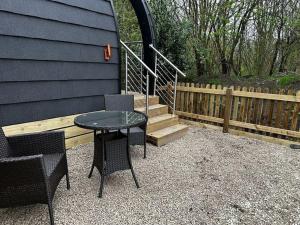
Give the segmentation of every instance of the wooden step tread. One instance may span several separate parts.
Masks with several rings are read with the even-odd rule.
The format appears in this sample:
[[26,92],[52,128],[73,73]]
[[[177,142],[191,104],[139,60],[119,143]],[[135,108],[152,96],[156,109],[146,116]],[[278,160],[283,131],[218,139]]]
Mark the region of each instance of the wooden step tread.
[[[144,94],[139,93],[141,92],[136,92],[128,91],[127,95],[128,94],[129,95],[140,96],[144,96]],[[125,95],[125,90],[122,90],[121,93],[123,95]]]
[[[168,106],[159,104],[154,104],[149,106],[149,110],[148,117],[151,118],[162,115],[167,114],[168,114]],[[137,111],[144,112],[145,114],[145,107],[139,107],[134,109]]]
[[[143,95],[135,95],[134,98],[134,100],[144,100],[145,98],[145,96]],[[158,98],[158,96],[149,96],[149,98]]]
[[[168,106],[160,104],[156,104],[154,105],[150,105],[149,107],[149,111],[152,110],[163,108],[165,108]],[[135,110],[141,112],[145,112],[145,107],[138,107],[140,108],[135,108]]]
[[179,123],[179,119],[178,116],[170,114],[167,114],[167,111],[166,114],[159,115],[152,117],[150,117],[148,122],[147,133],[151,133],[165,128],[168,127],[175,125]]
[[[137,97],[135,96],[134,100],[134,104],[136,108],[145,107],[146,103],[146,99],[145,96],[141,95],[142,96],[137,96]],[[149,96],[149,105],[154,105],[159,104],[159,97],[157,96]]]
[[161,138],[174,133],[178,131],[184,130],[189,128],[188,127],[187,125],[180,124],[178,124],[176,125],[162,129],[148,134],[148,136],[151,136],[157,138]]
[[147,140],[153,144],[159,146],[161,146],[167,144],[184,136],[188,130],[188,126],[180,124],[178,124],[153,132],[148,134],[147,136]]
[[161,122],[167,120],[175,118],[175,119],[179,117],[176,115],[169,114],[165,114],[163,115],[157,116],[150,118],[149,119],[148,124],[150,125],[152,124]]

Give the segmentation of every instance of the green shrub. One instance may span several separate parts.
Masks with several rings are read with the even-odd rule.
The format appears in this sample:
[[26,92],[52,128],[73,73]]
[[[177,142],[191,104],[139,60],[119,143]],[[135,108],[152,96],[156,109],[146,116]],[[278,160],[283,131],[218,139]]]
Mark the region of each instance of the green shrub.
[[287,87],[295,83],[300,81],[300,77],[296,75],[291,75],[287,74],[286,76],[282,77],[277,80],[278,85],[283,88],[286,87]]
[[222,83],[220,79],[218,78],[213,78],[209,80],[209,83],[215,85],[220,85]]

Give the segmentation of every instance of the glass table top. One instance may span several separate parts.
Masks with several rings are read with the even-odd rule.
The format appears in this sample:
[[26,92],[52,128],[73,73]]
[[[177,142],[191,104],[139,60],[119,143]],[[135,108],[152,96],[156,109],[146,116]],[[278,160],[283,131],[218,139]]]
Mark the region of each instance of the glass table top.
[[77,126],[88,129],[97,130],[123,129],[132,127],[136,127],[146,122],[146,118],[144,114],[138,112],[118,111],[100,111],[102,112],[97,112],[87,113],[79,116],[75,118],[74,122]]

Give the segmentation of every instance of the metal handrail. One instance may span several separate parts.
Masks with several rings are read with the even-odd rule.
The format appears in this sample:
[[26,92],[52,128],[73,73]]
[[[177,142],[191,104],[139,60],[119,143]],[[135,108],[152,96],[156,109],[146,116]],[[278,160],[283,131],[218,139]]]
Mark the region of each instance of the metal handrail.
[[120,42],[126,50],[134,56],[134,58],[136,58],[139,62],[140,63],[142,64],[145,69],[149,72],[150,72],[151,75],[155,77],[153,78],[157,78],[157,76],[144,62],[130,49],[124,42],[120,40]]
[[184,77],[186,77],[186,75],[177,67],[169,60],[160,52],[152,45],[154,44],[150,44],[150,48],[151,48],[161,57],[169,64],[180,74]]
[[[134,92],[138,92],[145,95],[146,100],[145,103],[146,114],[149,114],[149,79],[150,73],[155,79],[156,80],[158,78],[156,74],[143,62],[142,58],[142,54],[141,53],[141,58],[134,53],[123,41],[120,41],[121,45],[125,48],[125,73],[126,78],[125,83],[126,87],[125,88],[125,93],[127,94],[129,89],[131,89],[131,87]],[[134,57],[141,66],[142,67],[138,68],[133,61]],[[138,75],[135,69],[141,69],[140,74],[140,79],[139,81],[137,77]],[[140,89],[137,84],[141,85]],[[144,80],[145,76],[146,78],[146,83]],[[143,69],[143,68],[145,69],[145,74]],[[143,86],[146,85],[146,88]],[[130,75],[131,73],[132,77]]]
[[[121,45],[125,48],[125,57],[126,87],[125,91],[127,94],[129,90],[143,94],[145,94],[146,102],[146,114],[150,113],[149,112],[149,75],[153,76],[154,80],[154,95],[157,93],[161,98],[169,107],[170,111],[172,111],[175,115],[176,105],[177,86],[178,78],[178,74],[186,78],[186,75],[179,69],[168,59],[151,44],[149,47],[154,51],[155,57],[155,70],[153,71],[144,63],[143,58],[143,46],[139,46],[142,52],[140,57],[130,48],[131,44],[139,44],[143,43],[138,41],[134,42],[126,42],[120,41]],[[171,87],[167,89],[164,87]],[[140,84],[140,88],[138,87]]]
[[[178,74],[179,74],[184,77],[186,77],[187,76],[166,57],[151,44],[151,45],[148,46],[154,51],[155,55],[155,73],[157,77],[154,82],[154,94],[158,94],[168,105],[170,109],[175,115],[176,105],[177,86],[178,78]],[[166,96],[163,91],[159,88],[168,84],[172,84],[172,89],[171,93],[166,93]],[[167,64],[169,65],[171,69],[175,71],[175,75],[174,73],[173,75],[167,67]],[[158,57],[162,58],[162,60],[161,61]]]

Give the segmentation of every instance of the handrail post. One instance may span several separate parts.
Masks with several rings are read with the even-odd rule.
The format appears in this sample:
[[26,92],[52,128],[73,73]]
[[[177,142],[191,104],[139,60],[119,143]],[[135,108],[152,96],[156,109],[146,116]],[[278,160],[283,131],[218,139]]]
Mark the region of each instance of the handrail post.
[[173,99],[174,97],[173,102],[173,115],[175,115],[176,109],[176,103],[177,89],[178,75],[178,71],[176,71],[175,79],[174,88],[174,95]]
[[[143,66],[141,63],[141,69],[140,74],[141,72],[140,76],[141,84],[141,92],[139,93],[143,94]],[[141,55],[141,59],[143,62],[143,45],[141,48],[141,53],[140,51]]]
[[128,92],[128,52],[129,51],[125,50],[125,93],[127,96]]
[[147,70],[146,83],[147,87],[146,88],[146,113],[148,116],[149,110],[149,74]]
[[154,72],[157,77],[155,78],[154,83],[154,96],[156,96],[156,92],[157,78],[158,77],[157,74],[157,62],[158,64],[157,60],[158,60],[157,54],[155,51],[155,68]]

